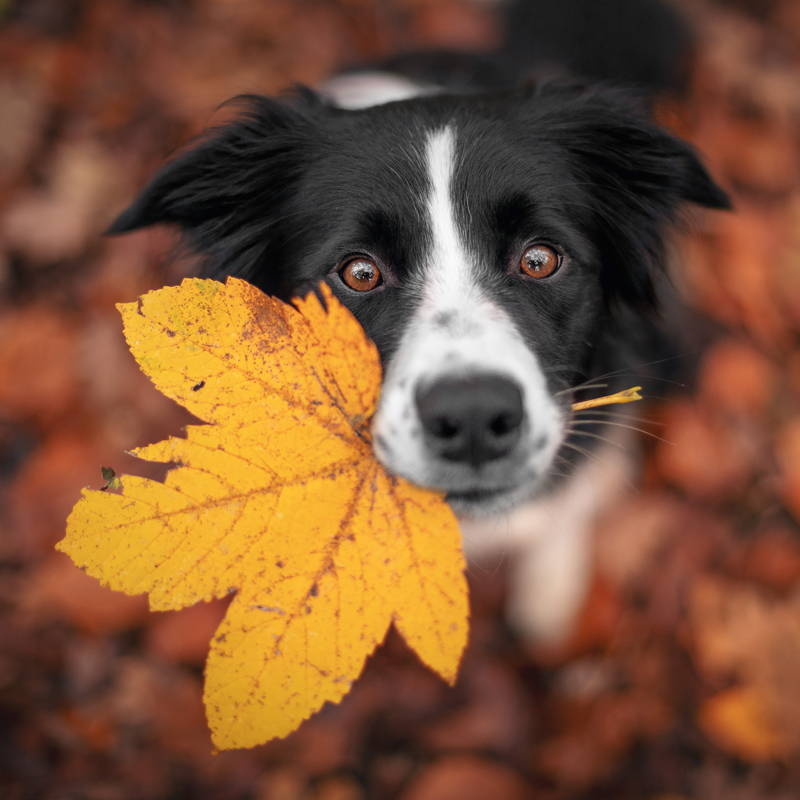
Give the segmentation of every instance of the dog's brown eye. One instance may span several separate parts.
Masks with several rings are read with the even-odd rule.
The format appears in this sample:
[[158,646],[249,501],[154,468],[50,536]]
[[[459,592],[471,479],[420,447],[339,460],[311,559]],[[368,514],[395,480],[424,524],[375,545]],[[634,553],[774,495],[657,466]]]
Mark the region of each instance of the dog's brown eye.
[[553,247],[543,244],[534,244],[526,249],[522,255],[519,264],[520,271],[526,276],[534,278],[546,278],[553,274],[561,265],[561,256]]
[[382,276],[380,271],[376,264],[371,260],[364,258],[356,258],[347,262],[339,272],[342,281],[350,288],[359,292],[367,292],[373,290],[382,283]]

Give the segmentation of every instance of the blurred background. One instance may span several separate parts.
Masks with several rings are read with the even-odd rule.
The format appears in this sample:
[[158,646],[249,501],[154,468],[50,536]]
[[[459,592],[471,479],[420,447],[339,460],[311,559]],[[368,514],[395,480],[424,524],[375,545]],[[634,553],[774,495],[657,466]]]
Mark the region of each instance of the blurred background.
[[247,751],[212,754],[201,703],[202,665],[208,641],[225,608],[218,602],[172,613],[149,614],[144,600],[107,592],[52,549],[82,486],[101,486],[100,465],[150,474],[123,450],[174,433],[187,419],[144,380],[125,348],[115,305],[192,271],[167,230],[148,231],[115,240],[101,238],[102,230],[164,159],[214,120],[218,103],[243,91],[274,93],[297,81],[314,86],[340,67],[412,48],[447,46],[486,51],[499,42],[498,3],[448,0],[0,0],[0,796],[4,798],[220,798],[264,800],[475,800],[486,798],[701,800],[789,800],[800,796],[800,199],[800,4],[795,0],[687,0],[676,3],[689,32],[681,80],[653,87],[659,119],[695,144],[735,201],[737,213],[699,216],[675,244],[676,283],[703,322],[704,349],[696,382],[686,392],[642,410],[661,439],[646,441],[642,486],[598,523],[594,579],[575,634],[559,648],[535,648],[516,639],[503,623],[504,560],[470,569],[474,611],[471,642],[456,689],[446,687],[392,636],[341,705],[326,709],[289,738]]

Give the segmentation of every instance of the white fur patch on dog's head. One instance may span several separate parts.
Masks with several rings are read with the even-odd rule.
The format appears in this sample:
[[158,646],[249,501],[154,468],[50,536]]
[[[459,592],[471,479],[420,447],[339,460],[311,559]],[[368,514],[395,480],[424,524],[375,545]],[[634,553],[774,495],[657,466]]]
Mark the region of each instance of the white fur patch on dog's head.
[[347,73],[331,78],[320,87],[320,93],[341,108],[352,109],[360,109],[402,100],[436,91],[435,87],[425,87],[399,75],[381,71]]

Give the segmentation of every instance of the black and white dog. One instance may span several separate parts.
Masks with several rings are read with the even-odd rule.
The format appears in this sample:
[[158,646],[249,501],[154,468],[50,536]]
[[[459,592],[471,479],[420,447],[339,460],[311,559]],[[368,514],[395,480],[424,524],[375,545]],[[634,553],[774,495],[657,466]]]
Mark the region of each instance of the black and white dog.
[[336,78],[317,94],[305,90],[282,100],[254,96],[243,99],[244,113],[165,166],[111,228],[115,234],[162,222],[178,226],[212,275],[237,275],[286,300],[324,279],[361,322],[381,352],[386,374],[373,429],[376,456],[389,470],[420,485],[443,490],[464,523],[468,553],[498,547],[518,548],[512,615],[518,626],[542,638],[561,635],[579,603],[588,561],[586,535],[590,520],[627,468],[599,457],[578,465],[569,444],[571,389],[595,375],[629,366],[630,345],[645,338],[668,228],[686,202],[721,209],[728,204],[689,146],[650,123],[616,90],[559,82],[486,92],[445,92],[386,72],[361,72]]

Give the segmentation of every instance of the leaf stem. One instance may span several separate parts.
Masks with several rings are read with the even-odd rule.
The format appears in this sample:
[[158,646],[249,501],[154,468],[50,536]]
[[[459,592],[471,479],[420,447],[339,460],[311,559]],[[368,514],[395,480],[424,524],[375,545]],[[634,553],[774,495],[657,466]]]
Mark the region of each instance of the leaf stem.
[[578,402],[572,404],[572,411],[579,411],[605,405],[618,404],[622,404],[637,401],[642,399],[641,390],[642,386],[635,386],[616,393]]

